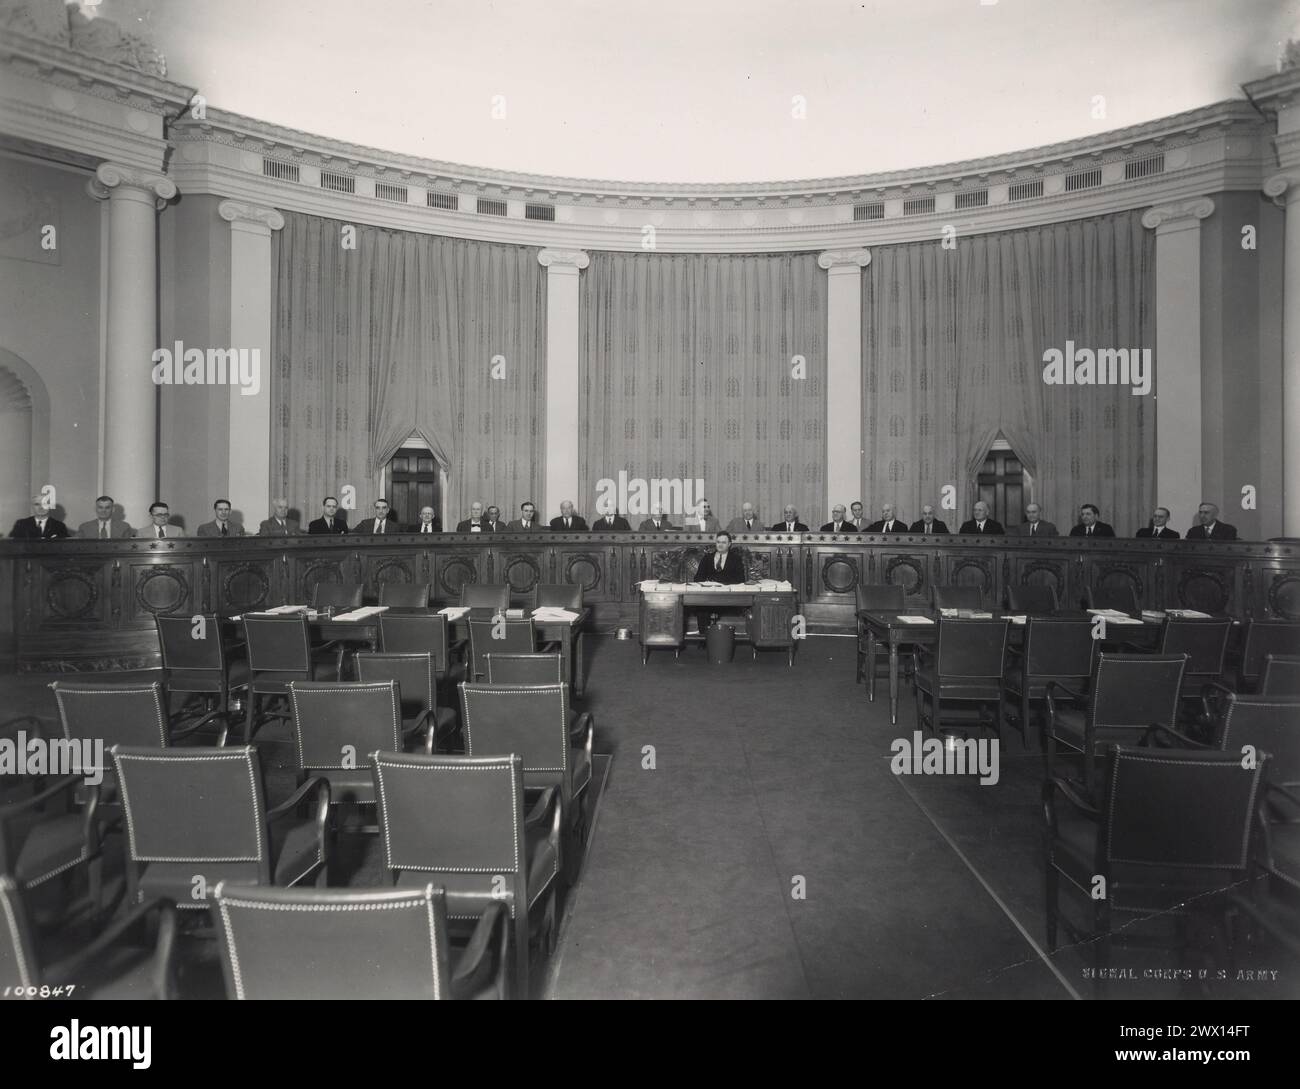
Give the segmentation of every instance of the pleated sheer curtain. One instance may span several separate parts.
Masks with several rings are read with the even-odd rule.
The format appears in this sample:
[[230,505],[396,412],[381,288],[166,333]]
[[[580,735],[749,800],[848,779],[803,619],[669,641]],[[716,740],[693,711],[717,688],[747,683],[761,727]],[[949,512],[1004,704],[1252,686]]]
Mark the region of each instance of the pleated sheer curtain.
[[574,498],[580,511],[591,513],[601,479],[617,480],[621,470],[631,479],[702,481],[704,493],[723,525],[739,513],[743,501],[756,503],[763,523],[775,524],[785,503],[793,503],[807,522],[821,521],[824,494],[826,383],[825,378],[826,274],[816,266],[816,254],[721,256],[592,252],[590,267],[583,272],[580,299],[580,494]]
[[[317,516],[321,499],[352,483],[363,509],[376,497],[376,476],[413,433],[424,439],[448,472],[448,521],[455,522],[474,499],[499,505],[508,519],[522,501],[538,497],[544,477],[545,277],[536,249],[355,226],[355,249],[341,245],[343,223],[290,212],[277,240],[272,453],[278,487],[308,518]],[[417,511],[398,511],[404,522],[414,521]]]
[[[944,484],[956,485],[958,510],[938,515],[950,523],[970,517],[979,470],[994,439],[1004,434],[1033,479],[1033,497],[1064,533],[1075,523],[1079,504],[1092,501],[1125,536],[1146,523],[1153,496],[1155,421],[1154,395],[1134,396],[1131,386],[1045,384],[1043,355],[1049,348],[1151,348],[1154,361],[1154,233],[1143,228],[1137,211],[1030,229],[959,238],[953,251],[931,242],[872,248],[872,262],[863,272],[863,375],[867,486],[872,509],[891,501],[911,520],[925,502],[939,507]],[[1023,511],[1003,512],[1008,525],[1023,522]]]

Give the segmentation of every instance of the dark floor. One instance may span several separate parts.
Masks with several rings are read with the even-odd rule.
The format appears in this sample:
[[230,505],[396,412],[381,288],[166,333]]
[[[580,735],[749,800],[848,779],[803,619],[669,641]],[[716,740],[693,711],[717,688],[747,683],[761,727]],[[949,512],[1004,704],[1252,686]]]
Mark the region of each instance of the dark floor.
[[[792,670],[781,652],[763,652],[755,662],[743,647],[728,666],[710,665],[702,649],[655,653],[643,668],[636,643],[595,636],[588,642],[588,699],[597,726],[598,780],[603,779],[584,871],[564,904],[559,952],[540,973],[539,993],[554,998],[1091,998],[1091,950],[1066,946],[1049,958],[1044,952],[1040,786],[1043,759],[1013,732],[1004,738],[998,784],[983,787],[973,777],[896,775],[890,769],[891,741],[913,735],[915,712],[906,686],[897,726],[889,726],[887,695],[870,704],[854,678],[854,641],[816,636],[803,643]],[[1300,964],[1262,944],[1239,952],[1236,969],[1277,974],[1266,982],[1210,981],[1210,997],[1300,997]],[[1110,997],[1166,999],[1182,997],[1185,984],[1155,978],[1181,966],[1172,952],[1116,950],[1111,963],[1137,976],[1109,983]],[[0,676],[0,718],[28,710],[52,714],[45,676]],[[373,836],[343,845],[341,873],[351,885],[370,885],[381,879]],[[293,755],[287,731],[272,725],[258,739],[269,768],[283,768]],[[212,964],[191,980],[204,993],[221,993]]]

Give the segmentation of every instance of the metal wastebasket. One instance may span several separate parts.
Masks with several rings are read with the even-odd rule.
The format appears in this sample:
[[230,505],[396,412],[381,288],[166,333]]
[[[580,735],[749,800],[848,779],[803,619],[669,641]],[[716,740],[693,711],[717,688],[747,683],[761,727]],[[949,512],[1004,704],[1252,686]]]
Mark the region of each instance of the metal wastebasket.
[[710,664],[726,664],[733,660],[735,649],[735,630],[734,626],[715,623],[708,628],[706,635],[706,643]]

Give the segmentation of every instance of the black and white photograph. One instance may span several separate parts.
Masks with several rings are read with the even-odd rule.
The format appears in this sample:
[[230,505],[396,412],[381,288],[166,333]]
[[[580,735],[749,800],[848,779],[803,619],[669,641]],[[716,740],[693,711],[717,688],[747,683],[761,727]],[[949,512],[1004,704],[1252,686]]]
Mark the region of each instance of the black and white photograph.
[[[1000,1004],[1087,1002],[1086,1062],[1100,1069],[1253,1066],[1276,1048],[1256,1013],[1300,997],[1300,1],[1286,0],[0,0],[0,1000],[36,1025],[0,1070],[95,1059],[164,1073],[198,1022],[174,1003],[212,1000],[223,1036],[258,1026],[238,1000],[877,1001],[886,1025],[928,1047],[915,1003],[959,1000],[988,1031],[1054,1011]],[[406,1005],[361,1008],[365,1031],[424,1022]],[[278,1066],[293,1036],[266,1042]]]

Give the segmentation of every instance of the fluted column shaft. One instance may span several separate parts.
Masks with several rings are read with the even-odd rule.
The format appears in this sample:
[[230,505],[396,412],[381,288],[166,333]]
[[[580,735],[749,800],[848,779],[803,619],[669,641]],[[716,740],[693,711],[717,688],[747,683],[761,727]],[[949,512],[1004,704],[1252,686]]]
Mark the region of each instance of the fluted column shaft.
[[820,522],[829,518],[831,508],[837,504],[849,505],[858,499],[868,503],[864,482],[865,450],[863,442],[861,283],[862,270],[870,263],[870,252],[864,248],[822,252],[818,258],[819,267],[827,271],[827,332],[826,349],[827,445],[825,510],[808,522]]
[[574,501],[579,512],[590,514],[594,496],[578,496],[580,452],[579,315],[580,272],[591,263],[588,254],[580,250],[542,249],[538,260],[547,270],[547,335],[545,451],[546,459],[544,496],[537,499],[543,523],[558,514],[560,502],[566,499]]

